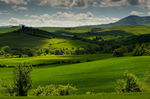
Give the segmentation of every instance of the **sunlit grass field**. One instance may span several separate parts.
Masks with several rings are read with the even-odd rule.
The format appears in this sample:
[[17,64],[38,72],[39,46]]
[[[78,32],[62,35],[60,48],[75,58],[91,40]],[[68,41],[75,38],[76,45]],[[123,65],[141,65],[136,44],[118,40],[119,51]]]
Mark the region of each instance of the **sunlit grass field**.
[[105,94],[107,93],[103,94],[91,95],[81,95],[67,96],[56,96],[42,97],[0,97],[0,99],[149,99],[150,97],[150,93],[132,93],[124,94],[110,93]]
[[18,58],[6,58],[0,57],[0,65],[5,65],[9,67],[10,66],[15,66],[19,64],[24,63],[31,65],[38,65],[51,64],[56,62],[60,62],[63,61],[67,63],[69,61],[73,63],[77,61],[84,62],[86,62],[88,60],[92,61],[93,60],[99,60],[113,57],[113,55],[111,54],[92,54],[94,55],[90,54],[92,55],[54,55],[40,56],[34,57]]
[[[149,69],[150,63],[150,56],[144,56],[140,57],[133,57],[113,58],[96,61],[83,63],[76,64],[60,65],[47,65],[38,67],[34,67],[32,73],[31,71],[31,75],[33,82],[33,89],[37,88],[40,84],[40,86],[44,86],[50,84],[64,84],[62,85],[71,84],[77,87],[78,89],[77,94],[84,94],[88,91],[93,91],[97,93],[104,92],[112,92],[116,91],[116,80],[121,79],[125,71],[128,71],[134,74],[139,78],[141,85],[143,85],[145,91],[149,90],[149,88],[146,82],[146,76]],[[13,76],[12,77],[13,72],[13,68],[0,68],[0,79],[6,79],[11,82],[12,82]],[[32,91],[29,92],[32,93]]]

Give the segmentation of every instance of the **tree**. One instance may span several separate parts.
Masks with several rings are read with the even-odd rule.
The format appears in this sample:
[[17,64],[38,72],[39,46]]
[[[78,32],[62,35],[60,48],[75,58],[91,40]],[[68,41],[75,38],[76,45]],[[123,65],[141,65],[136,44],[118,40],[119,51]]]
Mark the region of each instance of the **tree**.
[[136,47],[133,52],[133,55],[136,56],[143,56],[145,52],[145,46],[147,45],[143,44],[141,45],[136,45]]
[[136,47],[133,52],[134,57],[135,56],[139,56],[150,55],[150,45],[148,44],[142,43],[144,44],[138,45],[136,45]]
[[0,49],[2,50],[0,51],[2,55],[3,55],[7,54],[11,52],[11,50],[9,46],[4,46]]
[[113,55],[117,57],[121,57],[125,55],[123,54],[128,51],[126,47],[123,46],[119,48],[114,50]]
[[118,80],[117,83],[118,85],[117,90],[120,92],[142,92],[142,89],[141,89],[139,84],[138,81],[137,77],[134,75],[127,72],[125,72],[125,73],[122,80]]
[[27,96],[27,93],[30,88],[31,88],[31,84],[32,82],[30,77],[30,73],[32,69],[32,67],[31,66],[27,66],[26,64],[21,65],[21,64],[17,66],[16,65],[14,72],[14,89],[17,97],[18,96]]

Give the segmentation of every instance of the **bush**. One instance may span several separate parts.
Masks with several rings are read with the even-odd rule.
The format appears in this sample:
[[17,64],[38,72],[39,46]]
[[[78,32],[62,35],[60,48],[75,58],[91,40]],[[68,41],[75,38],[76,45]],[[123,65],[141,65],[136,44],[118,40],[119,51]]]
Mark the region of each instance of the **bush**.
[[49,85],[44,87],[40,87],[40,86],[36,89],[33,91],[33,95],[36,96],[60,96],[71,95],[75,93],[77,89],[76,88],[71,86],[68,84],[67,86],[59,85]]
[[124,53],[127,52],[127,48],[125,47],[121,47],[119,48],[114,50],[113,55],[116,57],[120,57],[124,56]]
[[125,93],[126,92],[142,92],[142,89],[141,89],[139,84],[138,81],[137,77],[134,75],[127,72],[125,72],[123,79],[117,81],[118,87],[117,86],[117,91]]

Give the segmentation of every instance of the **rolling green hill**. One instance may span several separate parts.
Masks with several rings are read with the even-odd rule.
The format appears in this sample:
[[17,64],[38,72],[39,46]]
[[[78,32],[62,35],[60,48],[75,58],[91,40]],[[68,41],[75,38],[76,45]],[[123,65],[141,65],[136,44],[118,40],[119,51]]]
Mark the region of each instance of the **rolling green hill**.
[[12,27],[8,28],[0,28],[0,34],[3,33],[11,32],[17,30],[21,28],[19,27]]
[[106,28],[102,31],[106,31],[117,30],[121,30],[126,32],[131,33],[135,35],[145,34],[149,34],[150,32],[150,26],[140,25],[130,25],[126,26],[119,26],[108,28]]
[[[97,47],[98,45],[82,41],[78,40],[73,40],[69,38],[59,37],[55,37],[55,36],[53,37],[50,35],[52,34],[48,32],[40,33],[44,31],[39,30],[38,32],[36,29],[35,34],[32,34],[27,31],[27,33],[22,31],[23,30],[19,30],[19,32],[11,32],[3,34],[0,34],[0,47],[5,46],[10,46],[12,48],[48,48],[50,44],[52,46],[50,47],[61,48],[73,48],[84,47],[90,45],[94,46],[92,47]],[[53,38],[48,38],[51,37]]]
[[0,65],[8,67],[14,66],[18,66],[16,65],[26,63],[30,65],[39,66],[47,64],[52,64],[60,62],[60,63],[63,62],[67,64],[67,63],[70,64],[77,63],[77,61],[84,62],[86,62],[88,60],[92,61],[95,60],[99,60],[108,58],[112,58],[114,56],[111,54],[91,54],[89,55],[55,55],[39,56],[34,57],[18,58],[0,58]]
[[[91,62],[81,63],[77,64],[63,65],[57,66],[59,65],[48,65],[40,67],[34,67],[32,73],[31,71],[31,75],[33,82],[33,88],[35,88],[39,86],[39,85],[43,86],[49,84],[71,84],[77,87],[78,89],[78,93],[83,94],[88,91],[93,91],[98,93],[101,92],[111,92],[115,91],[116,85],[116,80],[121,79],[123,74],[127,70],[132,73],[138,76],[143,87],[147,89],[144,90],[149,90],[149,87],[145,84],[146,74],[149,69],[150,61],[150,56],[143,56],[141,57],[129,57],[115,58],[107,59]],[[12,81],[12,74],[13,68],[0,68],[0,76],[1,80],[3,78],[8,79],[8,81]]]
[[54,29],[46,27],[40,28],[38,29],[44,30],[50,32],[52,32],[56,34],[63,35],[71,36],[75,35],[83,38],[92,39],[96,37],[96,36],[100,36],[104,38],[102,39],[108,40],[115,39],[119,37],[123,37],[132,35],[136,35],[149,34],[150,32],[150,26],[142,25],[127,25],[125,26],[117,26],[104,28],[96,27],[84,27],[68,28],[54,28]]

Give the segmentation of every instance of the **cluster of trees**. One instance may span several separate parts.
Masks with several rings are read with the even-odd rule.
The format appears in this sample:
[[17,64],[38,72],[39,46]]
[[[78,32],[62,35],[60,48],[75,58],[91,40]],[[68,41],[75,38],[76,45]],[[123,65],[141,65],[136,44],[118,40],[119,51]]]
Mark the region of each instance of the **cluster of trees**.
[[49,55],[47,54],[52,55],[76,55],[89,54],[93,54],[99,52],[100,52],[101,48],[102,47],[91,47],[90,45],[86,47],[72,48],[73,49],[66,48],[54,48],[52,47],[40,49],[33,49],[27,48],[17,49],[13,49],[8,46],[4,46],[1,48],[0,49],[0,55],[4,57],[12,57],[17,58],[24,57],[22,58],[27,57],[38,56],[45,55]]
[[69,49],[67,48],[61,48],[57,49],[59,48],[54,48],[50,47],[48,48],[38,49],[34,52],[38,55],[37,56],[50,54],[55,55],[76,55],[89,54],[93,54],[99,52],[99,47],[95,48],[97,47],[94,48],[90,46],[86,47],[82,47]]
[[13,57],[17,58],[22,57],[29,57],[34,56],[33,52],[34,54],[34,51],[28,48],[17,49],[13,49],[8,46],[3,46],[0,50],[0,55],[4,56],[5,57]]
[[22,29],[20,29],[16,31],[13,32],[22,33],[35,36],[43,38],[48,38],[49,39],[54,38],[54,34],[53,34],[49,32],[38,29],[37,29],[30,27],[25,27],[23,24]]
[[141,44],[137,44],[135,50],[134,48],[133,55],[136,56],[143,56],[150,55],[150,44],[148,43],[145,43]]

